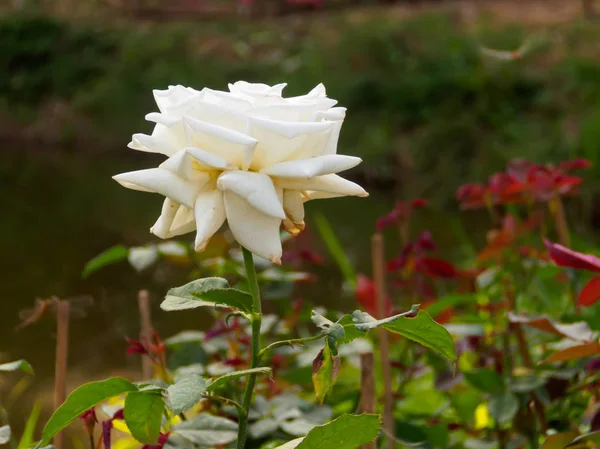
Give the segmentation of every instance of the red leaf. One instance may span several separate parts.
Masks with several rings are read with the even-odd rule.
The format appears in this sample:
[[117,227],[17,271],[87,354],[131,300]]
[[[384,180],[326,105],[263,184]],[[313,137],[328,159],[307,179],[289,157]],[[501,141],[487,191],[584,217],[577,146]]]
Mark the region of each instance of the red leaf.
[[579,295],[577,304],[580,306],[584,306],[589,307],[596,303],[600,298],[600,275],[593,278],[584,286]]
[[[356,295],[358,303],[365,308],[368,313],[374,317],[378,316],[377,310],[376,291],[375,283],[371,279],[364,275],[359,274],[357,277],[357,282]],[[391,315],[393,311],[393,307],[390,299],[386,296],[385,303],[385,316]]]
[[451,264],[443,260],[424,256],[417,260],[417,264],[420,271],[427,275],[432,277],[447,278],[452,278],[457,276],[457,271],[455,267]]
[[600,258],[589,254],[580,253],[569,249],[563,246],[544,239],[544,242],[548,250],[550,256],[555,263],[560,266],[586,270],[594,272],[600,272]]

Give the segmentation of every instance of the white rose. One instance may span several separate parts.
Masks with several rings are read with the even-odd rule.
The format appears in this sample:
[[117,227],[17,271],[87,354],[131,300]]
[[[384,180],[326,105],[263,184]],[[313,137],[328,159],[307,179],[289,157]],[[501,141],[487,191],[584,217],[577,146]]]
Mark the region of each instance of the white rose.
[[169,158],[157,168],[124,173],[113,178],[124,186],[136,190],[160,193],[166,197],[161,215],[150,231],[161,238],[169,238],[196,230],[195,249],[201,252],[226,219],[236,240],[251,252],[279,264],[282,252],[279,231],[281,225],[293,235],[304,230],[304,202],[313,199],[352,195],[364,197],[369,194],[361,187],[334,174],[353,167],[361,162],[360,158],[336,154],[339,135],[345,114],[345,108],[335,107],[336,101],[328,98],[322,84],[303,96],[282,98],[283,84],[271,86],[240,81],[229,85],[229,92],[216,91],[208,88],[199,91],[181,86],[170,86],[166,91],[153,91],[160,113],[147,114],[146,119],[156,123],[152,135],[135,134],[129,147],[138,150],[165,154]]

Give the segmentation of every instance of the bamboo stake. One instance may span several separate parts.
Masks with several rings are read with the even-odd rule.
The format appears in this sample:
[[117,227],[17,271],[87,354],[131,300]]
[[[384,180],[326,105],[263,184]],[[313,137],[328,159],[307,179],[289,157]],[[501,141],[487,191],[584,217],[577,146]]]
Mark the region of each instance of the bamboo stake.
[[[55,410],[66,400],[66,383],[68,356],[69,334],[69,301],[59,299],[57,302],[57,338],[56,343],[55,374],[54,403]],[[62,449],[63,445],[63,433],[58,433],[54,438],[53,442],[56,449]]]
[[[395,449],[395,443],[392,437],[395,433],[395,427],[393,415],[393,400],[392,381],[391,366],[389,360],[389,346],[388,335],[385,329],[378,328],[379,338],[380,355],[384,384],[384,403],[383,426],[385,432],[388,438],[388,449]],[[383,236],[379,233],[372,235],[372,253],[373,275],[376,288],[376,294],[378,319],[384,318],[385,314],[385,300],[386,296],[385,287],[385,261],[383,243]]]
[[[138,294],[138,306],[140,315],[141,335],[149,342],[152,337],[152,329],[151,310],[149,292],[146,290],[140,290]],[[153,378],[154,370],[151,361],[146,357],[142,357],[142,374],[144,380]]]
[[[375,387],[374,364],[374,355],[371,351],[370,353],[361,353],[360,356],[361,382],[361,392],[359,408],[358,412],[363,413],[374,414],[376,410],[376,394]],[[376,449],[376,440],[367,444],[361,445],[359,449]]]

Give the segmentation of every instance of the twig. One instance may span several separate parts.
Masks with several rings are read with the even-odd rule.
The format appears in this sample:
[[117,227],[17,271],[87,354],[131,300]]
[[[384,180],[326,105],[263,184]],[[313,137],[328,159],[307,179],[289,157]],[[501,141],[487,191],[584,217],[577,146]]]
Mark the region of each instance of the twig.
[[210,400],[214,400],[227,404],[229,404],[235,407],[240,413],[244,412],[244,410],[241,404],[240,404],[234,400],[223,397],[218,395],[212,394],[207,394],[203,396],[204,398]]
[[288,345],[292,347],[295,345],[302,345],[305,343],[318,340],[326,336],[323,334],[319,334],[314,336],[309,337],[292,339],[281,341],[275,342],[267,346],[258,352],[260,358],[262,358],[266,352],[275,348]]
[[[388,335],[385,329],[382,327],[378,329],[379,335],[380,356],[384,383],[384,403],[383,426],[387,434],[394,434],[395,425],[393,415],[393,397],[391,367],[389,359],[389,348]],[[383,238],[380,233],[376,233],[372,237],[371,241],[372,245],[372,253],[373,275],[376,288],[377,311],[379,319],[384,318],[385,314],[385,300],[386,296],[385,287],[385,261],[383,245]],[[393,439],[388,438],[388,449],[394,449],[395,443]]]
[[[66,383],[68,356],[69,336],[69,301],[59,299],[57,302],[57,336],[56,347],[55,370],[54,406],[56,410],[66,400]],[[62,449],[63,445],[63,433],[57,433],[53,442],[56,449]]]
[[[140,290],[138,294],[138,305],[140,317],[141,333],[148,341],[151,341],[152,335],[152,331],[151,310],[149,294],[147,290]],[[146,357],[142,357],[142,373],[143,379],[151,379],[154,373],[154,369],[151,361]]]
[[[517,340],[519,350],[523,364],[528,369],[533,370],[534,366],[532,358],[530,354],[525,335],[522,326],[518,323],[509,323]],[[534,393],[531,393],[531,397],[533,404],[533,409],[538,420],[541,432],[545,434],[548,429],[544,406]],[[508,301],[510,310],[516,313],[516,302],[514,294],[508,280],[504,279],[504,290],[505,296]]]
[[[359,408],[359,413],[367,413],[371,414],[375,413],[376,407],[376,394],[375,387],[374,364],[374,353],[360,353],[361,385],[361,392]],[[376,449],[376,441],[371,442],[360,446],[360,449]]]

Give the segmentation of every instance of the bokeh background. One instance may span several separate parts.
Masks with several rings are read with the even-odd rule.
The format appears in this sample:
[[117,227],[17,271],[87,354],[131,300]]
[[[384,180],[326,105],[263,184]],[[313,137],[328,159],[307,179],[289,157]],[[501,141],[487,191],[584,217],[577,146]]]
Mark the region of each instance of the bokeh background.
[[[139,274],[123,262],[82,279],[84,263],[113,244],[142,245],[155,240],[147,231],[160,211],[161,197],[123,190],[110,177],[117,173],[156,165],[161,156],[127,150],[131,134],[153,129],[143,116],[156,109],[150,90],[174,84],[225,89],[228,82],[239,80],[272,83],[287,82],[286,95],[300,95],[321,82],[348,112],[340,143],[340,152],[362,157],[365,162],[348,175],[372,192],[369,200],[344,199],[309,205],[309,214],[320,212],[329,220],[358,271],[369,272],[369,238],[377,218],[393,207],[396,200],[424,197],[433,205],[418,216],[443,248],[452,248],[455,261],[465,240],[483,242],[490,223],[486,215],[475,212],[460,213],[454,199],[456,188],[467,182],[481,182],[516,156],[544,164],[583,156],[594,163],[581,195],[567,204],[575,232],[593,242],[600,219],[597,203],[600,154],[600,26],[592,0],[451,0],[445,1],[303,0],[1,0],[0,5],[0,265],[0,357],[4,360],[27,358],[37,370],[36,387],[21,403],[25,414],[34,395],[50,400],[54,353],[54,323],[49,318],[18,332],[19,310],[32,306],[36,297],[90,294],[97,300],[86,318],[72,321],[69,382],[73,387],[85,380],[139,371],[139,360],[126,357],[123,337],[139,333],[136,292],[147,287],[153,298],[155,327],[164,335],[203,325],[200,315],[162,315],[156,306],[168,287],[185,282],[187,270],[165,265]],[[341,302],[341,275],[333,260],[318,269],[321,282],[314,301],[350,310],[354,304]],[[310,223],[301,243],[325,252]]]

